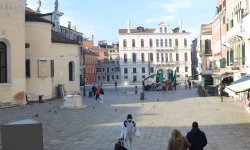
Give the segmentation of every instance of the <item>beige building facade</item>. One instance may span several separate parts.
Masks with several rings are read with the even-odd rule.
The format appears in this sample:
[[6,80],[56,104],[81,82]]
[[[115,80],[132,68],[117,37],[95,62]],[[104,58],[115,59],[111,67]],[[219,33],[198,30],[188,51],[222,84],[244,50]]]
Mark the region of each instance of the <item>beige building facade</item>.
[[78,40],[73,40],[60,33],[53,31],[53,25],[55,24],[53,21],[42,18],[40,13],[35,12],[25,6],[25,0],[14,0],[10,1],[6,0],[0,0],[0,6],[4,6],[0,10],[0,88],[0,103],[25,103],[25,93],[28,97],[28,99],[38,100],[41,95],[44,100],[54,98],[57,96],[57,89],[58,85],[63,85],[66,92],[66,94],[78,93],[80,85],[79,81],[80,75],[80,61],[80,44],[79,44],[81,33],[75,31],[79,36],[75,36]]
[[25,0],[0,0],[0,7],[1,5],[0,14],[0,63],[0,79],[1,77],[0,84],[0,102],[7,103],[15,100],[15,95],[26,90],[26,83],[25,72],[24,67],[25,69],[25,12]]

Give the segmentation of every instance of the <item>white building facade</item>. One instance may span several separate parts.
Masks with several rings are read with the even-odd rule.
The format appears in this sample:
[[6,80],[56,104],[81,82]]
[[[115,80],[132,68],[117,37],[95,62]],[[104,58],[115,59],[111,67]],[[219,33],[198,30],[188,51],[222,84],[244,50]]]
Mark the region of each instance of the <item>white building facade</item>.
[[135,28],[137,29],[130,29],[130,21],[128,21],[128,29],[119,29],[119,53],[121,72],[121,83],[132,83],[141,82],[142,80],[150,75],[155,74],[157,70],[162,69],[164,73],[163,75],[167,80],[167,71],[169,70],[176,71],[177,80],[186,80],[191,74],[191,59],[190,34],[182,29],[182,24],[183,23],[179,22],[179,27],[172,30],[169,25],[163,23],[159,24],[155,29],[151,29],[140,27]]

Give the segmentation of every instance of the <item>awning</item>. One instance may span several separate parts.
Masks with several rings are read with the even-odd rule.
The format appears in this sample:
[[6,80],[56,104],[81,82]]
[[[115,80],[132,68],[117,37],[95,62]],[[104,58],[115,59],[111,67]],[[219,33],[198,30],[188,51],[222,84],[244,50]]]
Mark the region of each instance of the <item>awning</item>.
[[250,90],[250,80],[248,80],[238,83],[232,85],[226,86],[226,88],[236,93]]
[[249,80],[250,80],[250,76],[244,76],[246,77],[242,77],[242,78],[235,81],[234,80],[234,84],[242,82]]

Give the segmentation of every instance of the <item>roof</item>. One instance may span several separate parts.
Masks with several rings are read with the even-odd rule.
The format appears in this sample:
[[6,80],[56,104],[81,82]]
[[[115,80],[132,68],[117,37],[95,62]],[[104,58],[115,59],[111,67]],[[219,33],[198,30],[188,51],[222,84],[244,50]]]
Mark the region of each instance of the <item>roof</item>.
[[45,19],[41,18],[37,15],[35,13],[26,11],[25,16],[25,21],[36,22],[43,22],[53,24],[52,22]]
[[56,32],[52,30],[51,32],[52,36],[52,42],[55,43],[59,43],[72,44],[81,45],[76,41],[72,40],[68,38],[64,35],[60,33]]
[[226,86],[226,89],[228,89],[236,93],[245,91],[250,90],[250,80],[245,80],[247,81],[240,82],[232,85]]
[[[130,33],[154,33],[155,29],[150,29],[146,28],[141,32],[140,32],[136,29],[130,29]],[[128,30],[129,29],[119,29],[119,34],[126,34]]]

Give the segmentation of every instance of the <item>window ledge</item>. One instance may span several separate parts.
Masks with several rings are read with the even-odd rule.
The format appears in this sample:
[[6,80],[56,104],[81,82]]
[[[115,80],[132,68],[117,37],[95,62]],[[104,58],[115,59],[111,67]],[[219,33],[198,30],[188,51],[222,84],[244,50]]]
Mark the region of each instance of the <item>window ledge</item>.
[[0,83],[0,87],[11,87],[13,85],[10,83]]

